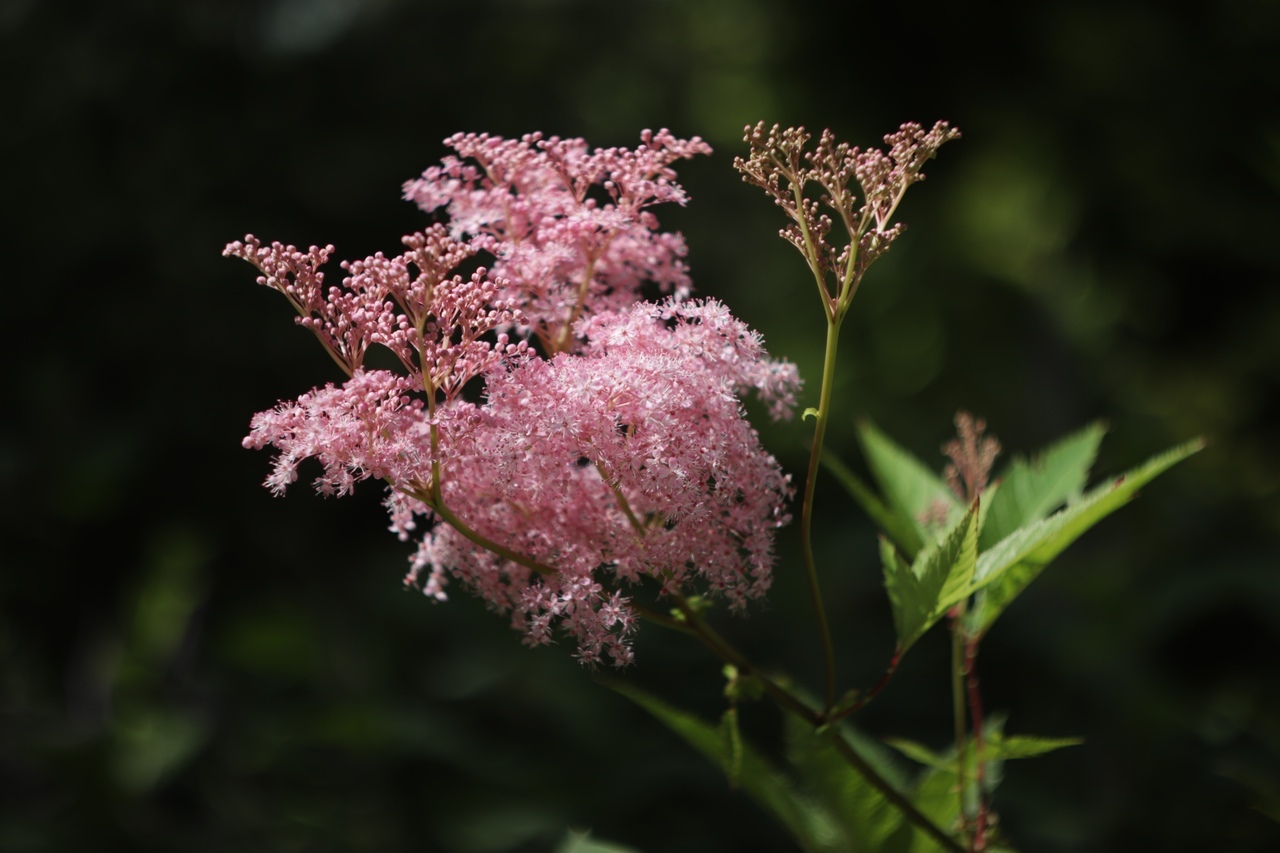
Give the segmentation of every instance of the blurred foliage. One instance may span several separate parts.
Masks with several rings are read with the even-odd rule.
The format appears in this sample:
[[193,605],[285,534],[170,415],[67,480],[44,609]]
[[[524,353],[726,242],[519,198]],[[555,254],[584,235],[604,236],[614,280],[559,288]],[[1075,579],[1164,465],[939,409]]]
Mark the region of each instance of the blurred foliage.
[[[1085,736],[1085,746],[1008,767],[1000,801],[1006,833],[1027,850],[1268,850],[1280,847],[1280,451],[1275,432],[1280,371],[1280,6],[1263,0],[1176,5],[1139,0],[1007,4],[766,2],[762,0],[472,0],[187,0],[183,2],[0,2],[0,197],[6,202],[6,322],[14,364],[0,424],[0,471],[6,492],[0,578],[0,849],[18,851],[225,849],[546,851],[590,837],[643,851],[782,850],[787,839],[709,764],[554,648],[528,651],[501,621],[464,595],[440,607],[398,590],[408,549],[388,535],[375,491],[335,504],[303,494],[275,502],[259,487],[268,459],[238,447],[251,413],[334,377],[323,353],[220,247],[247,231],[298,244],[334,242],[344,258],[390,249],[422,220],[397,189],[444,153],[439,141],[456,130],[583,135],[595,145],[632,144],[646,125],[707,137],[718,153],[681,169],[691,207],[657,214],[687,234],[699,289],[723,297],[817,385],[820,317],[798,256],[777,238],[779,214],[730,169],[742,124],[759,119],[824,127],[865,146],[906,120],[948,119],[963,130],[902,208],[911,229],[869,276],[847,327],[832,450],[857,459],[854,415],[869,416],[922,457],[946,439],[955,408],[982,413],[1008,449],[1030,450],[1101,417],[1112,427],[1098,470],[1117,472],[1158,449],[1206,433],[1214,444],[1080,543],[1007,613],[983,647],[983,687],[1015,731]],[[820,559],[847,684],[873,681],[890,653],[893,633],[870,525],[825,481]],[[947,741],[946,647],[925,637],[884,695],[858,717],[865,730],[939,747]],[[722,625],[749,653],[817,682],[816,638],[809,633],[806,594],[786,538],[774,596],[764,611]],[[716,661],[650,626],[628,680],[713,720],[723,711]],[[803,471],[805,429],[768,426],[761,433],[791,471]],[[777,734],[778,716],[753,705],[742,725]]]

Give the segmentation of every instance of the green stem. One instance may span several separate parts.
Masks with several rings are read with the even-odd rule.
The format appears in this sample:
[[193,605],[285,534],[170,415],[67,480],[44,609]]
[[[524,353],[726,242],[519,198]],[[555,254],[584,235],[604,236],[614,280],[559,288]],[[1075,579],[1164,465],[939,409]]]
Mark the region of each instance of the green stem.
[[[829,723],[826,717],[784,687],[761,673],[755,665],[728,642],[718,635],[681,595],[672,594],[684,620],[667,616],[632,602],[629,606],[645,619],[695,637],[725,662],[734,665],[741,673],[752,675],[760,681],[766,693],[782,708],[795,714],[816,729]],[[907,821],[936,840],[942,848],[953,853],[965,853],[964,849],[920,811],[847,743],[844,737],[833,727],[836,750],[848,763],[901,812]]]
[[804,563],[812,604],[816,615],[823,648],[826,688],[824,710],[829,711],[835,702],[836,678],[833,646],[818,579],[812,544],[812,520],[817,479],[827,425],[829,421],[838,347],[839,321],[828,319],[827,335],[822,384],[801,515],[801,540]]
[[696,637],[697,631],[684,620],[676,618],[631,600],[628,604],[629,608],[642,618],[660,626]]
[[716,632],[679,593],[670,593],[694,636],[725,662],[734,665],[742,672],[751,674],[760,680],[766,693],[783,708],[792,712],[816,727],[824,723],[824,716],[786,689],[762,673],[758,667]]
[[908,799],[885,780],[845,739],[837,730],[834,740],[838,753],[895,807],[901,811],[906,820],[935,840],[942,849],[956,853],[966,853],[963,847],[914,806]]
[[793,199],[796,206],[796,214],[793,218],[800,229],[805,248],[803,254],[814,277],[828,322],[835,318],[835,309],[831,295],[828,293],[822,270],[822,263],[818,245],[814,239],[808,226],[802,182],[792,173],[788,174]]

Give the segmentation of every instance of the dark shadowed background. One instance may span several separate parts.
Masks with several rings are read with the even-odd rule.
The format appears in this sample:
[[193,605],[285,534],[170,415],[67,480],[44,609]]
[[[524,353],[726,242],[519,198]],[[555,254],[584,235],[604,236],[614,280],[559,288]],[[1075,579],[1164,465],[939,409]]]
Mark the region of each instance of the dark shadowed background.
[[[1009,767],[997,801],[1007,833],[1024,850],[1280,850],[1280,450],[1275,429],[1280,371],[1280,5],[1254,0],[1175,5],[1147,0],[879,4],[705,0],[412,2],[408,0],[116,0],[110,3],[0,0],[0,172],[8,390],[0,407],[0,470],[5,492],[0,555],[0,849],[7,851],[550,851],[572,826],[647,852],[789,850],[787,838],[712,766],[554,647],[527,651],[502,620],[462,592],[441,606],[400,589],[409,549],[387,533],[376,487],[337,502],[297,489],[282,501],[260,488],[270,457],[240,449],[250,414],[337,377],[330,361],[247,265],[219,253],[248,230],[268,240],[337,245],[340,258],[393,250],[425,221],[398,188],[446,153],[440,141],[456,130],[584,136],[594,145],[634,145],[645,126],[708,138],[717,154],[680,167],[693,204],[656,213],[687,235],[694,281],[764,333],[774,353],[796,360],[816,393],[821,357],[821,316],[800,258],[776,236],[780,214],[731,169],[745,122],[801,123],[867,146],[906,120],[950,119],[966,136],[945,149],[901,210],[911,229],[868,277],[847,327],[832,446],[859,465],[852,420],[867,416],[938,467],[955,409],[982,413],[1009,450],[1028,452],[1099,417],[1112,425],[1098,468],[1112,473],[1198,434],[1214,441],[1064,555],[991,632],[981,658],[987,707],[1008,714],[1010,732],[1086,737],[1086,745]],[[869,523],[825,484],[821,562],[846,685],[873,681],[890,651],[892,630]],[[718,622],[757,658],[817,684],[819,665],[793,539],[783,539],[775,595],[748,619]],[[859,723],[872,733],[944,744],[949,734],[945,637],[926,640]],[[693,644],[646,625],[628,679],[710,717],[721,711],[718,665]],[[803,472],[805,427],[764,428],[765,440],[792,472]],[[756,738],[774,735],[778,715],[765,705],[745,710]]]

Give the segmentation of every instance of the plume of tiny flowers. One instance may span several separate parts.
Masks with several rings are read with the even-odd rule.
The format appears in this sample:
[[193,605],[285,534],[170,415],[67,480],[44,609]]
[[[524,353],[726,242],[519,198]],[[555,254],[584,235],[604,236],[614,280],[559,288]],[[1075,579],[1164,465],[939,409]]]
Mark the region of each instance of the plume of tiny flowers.
[[685,297],[690,289],[682,236],[658,231],[658,220],[649,208],[664,201],[684,205],[688,198],[675,179],[674,162],[712,151],[699,137],[681,141],[665,129],[643,132],[638,148],[590,149],[584,140],[529,134],[515,140],[482,134],[458,134],[445,141],[456,153],[404,185],[404,196],[428,212],[444,208],[454,238],[470,240],[494,256],[494,271],[508,281],[545,352],[552,353],[574,349],[572,330],[577,318],[597,311],[620,310],[642,297],[642,286],[651,282],[660,292]]
[[[373,478],[386,481],[393,489],[411,492],[433,483],[433,464],[448,459],[448,446],[475,424],[475,406],[460,397],[463,386],[500,363],[528,358],[528,346],[494,330],[523,322],[522,314],[503,293],[503,284],[481,268],[466,279],[449,273],[474,250],[448,237],[442,226],[404,238],[408,252],[391,259],[380,254],[341,266],[350,274],[339,285],[324,290],[321,266],[334,250],[330,247],[303,252],[276,242],[266,247],[252,235],[228,245],[223,254],[251,261],[263,274],[258,281],[283,293],[299,313],[298,323],[312,331],[349,378],[340,386],[329,384],[255,416],[244,446],[257,449],[270,445],[280,451],[266,484],[278,495],[296,478],[298,465],[307,457],[319,460],[324,471],[315,486],[325,494],[348,494],[358,480]],[[392,350],[405,367],[404,375],[382,370],[364,371],[363,359],[371,344]]]
[[[579,657],[593,663],[606,653],[618,664],[631,660],[626,640],[633,623],[624,598],[606,593],[603,578],[626,582],[653,576],[667,591],[710,590],[738,610],[770,588],[774,531],[789,520],[784,506],[792,491],[789,479],[761,445],[740,404],[739,392],[754,386],[779,416],[787,415],[800,381],[793,366],[769,360],[758,336],[714,301],[682,303],[673,299],[660,304],[638,303],[622,312],[598,314],[579,325],[589,344],[583,352],[526,360],[488,376],[483,428],[471,432],[444,485],[444,502],[483,535],[557,570],[545,576],[495,556],[452,527],[435,525],[424,538],[410,578],[438,597],[446,581],[443,566],[511,618],[533,644],[549,642],[556,623],[577,641]],[[415,573],[432,568],[425,580]]]
[[[420,541],[406,582],[442,601],[452,580],[475,591],[537,646],[567,633],[584,663],[629,664],[636,616],[619,586],[651,576],[668,592],[709,589],[739,610],[771,585],[774,531],[786,522],[791,485],[746,418],[739,398],[753,389],[776,418],[789,417],[801,382],[793,365],[769,358],[761,338],[715,300],[690,301],[681,238],[657,233],[648,205],[684,200],[670,163],[709,150],[701,140],[679,141],[665,131],[643,135],[640,149],[588,149],[582,141],[528,135],[517,142],[476,135],[452,137],[453,149],[479,166],[451,159],[406,190],[425,208],[447,207],[451,221],[404,238],[405,252],[342,263],[343,282],[326,288],[322,267],[334,248],[301,250],[247,236],[224,250],[257,266],[260,283],[282,292],[347,376],[345,383],[326,385],[255,416],[245,446],[278,450],[267,486],[281,495],[307,458],[319,461],[318,491],[342,496],[369,477],[386,482],[392,531]],[[380,345],[398,357],[403,371],[365,370],[365,354]],[[454,270],[481,251],[494,256],[496,268],[459,276]],[[675,293],[657,304],[634,301],[645,279]],[[511,332],[537,334],[545,358]],[[610,201],[597,203],[597,187]]]
[[[822,132],[814,148],[806,149],[812,137],[803,127],[766,126],[764,122],[745,128],[744,140],[749,146],[748,157],[734,160],[745,181],[764,189],[792,221],[779,234],[799,250],[816,278],[829,317],[842,316],[868,267],[888,249],[906,226],[891,220],[908,186],[924,179],[923,166],[945,143],[961,136],[945,122],[938,122],[927,133],[919,124],[907,123],[884,138],[888,152],[875,148],[864,150],[836,140],[830,129]],[[842,237],[833,241],[830,234],[838,218]],[[817,185],[817,197],[810,195],[810,185]]]
[[963,500],[971,501],[979,497],[988,484],[993,465],[1002,448],[1000,442],[993,436],[985,434],[987,424],[984,419],[975,417],[968,412],[961,410],[956,413],[954,420],[958,435],[942,445],[942,451],[950,460],[944,470],[944,476],[953,493]]
[[[943,471],[944,478],[954,496],[968,505],[978,499],[988,486],[993,465],[1002,448],[997,438],[985,434],[986,424],[985,419],[977,418],[962,409],[955,414],[956,436],[941,445],[941,451],[949,460]],[[921,523],[936,531],[945,530],[955,511],[956,503],[943,497],[936,497],[917,518]]]

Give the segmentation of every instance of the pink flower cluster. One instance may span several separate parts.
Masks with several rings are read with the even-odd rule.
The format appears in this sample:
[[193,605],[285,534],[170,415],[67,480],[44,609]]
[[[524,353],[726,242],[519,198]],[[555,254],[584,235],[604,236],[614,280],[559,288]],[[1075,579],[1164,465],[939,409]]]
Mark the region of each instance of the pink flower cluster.
[[466,239],[495,255],[494,270],[517,296],[533,331],[549,353],[572,347],[573,324],[583,312],[623,309],[637,299],[641,284],[652,281],[661,291],[682,298],[690,293],[690,281],[682,259],[687,251],[681,234],[657,231],[658,222],[648,208],[662,202],[686,203],[687,197],[675,180],[674,161],[712,152],[702,139],[678,140],[666,130],[642,132],[638,149],[589,149],[585,141],[530,134],[514,141],[484,134],[458,134],[444,141],[460,156],[451,156],[404,185],[405,197],[427,212],[445,208],[453,238]]
[[[621,588],[649,576],[667,592],[712,591],[738,609],[769,589],[774,531],[786,522],[790,483],[746,419],[740,397],[753,389],[776,417],[789,417],[800,382],[794,365],[769,358],[761,338],[715,300],[691,300],[681,236],[657,231],[652,204],[685,201],[670,164],[710,149],[699,140],[680,141],[665,131],[644,134],[638,149],[588,149],[585,142],[529,135],[517,141],[468,134],[447,140],[458,154],[406,185],[406,195],[429,211],[444,208],[449,221],[405,238],[404,254],[343,263],[342,285],[326,287],[321,269],[333,247],[304,251],[247,237],[225,249],[259,268],[259,282],[283,293],[348,377],[254,416],[245,446],[278,450],[267,484],[277,495],[296,479],[303,460],[319,461],[318,490],[343,495],[362,479],[387,482],[393,532],[420,540],[407,581],[440,600],[451,578],[460,581],[510,618],[531,645],[551,642],[557,629],[574,638],[582,661],[628,664],[636,615]],[[375,344],[394,352],[403,370],[365,370],[364,355]],[[637,301],[646,283],[670,294],[658,303]],[[457,270],[477,257],[491,264],[464,275]]]

